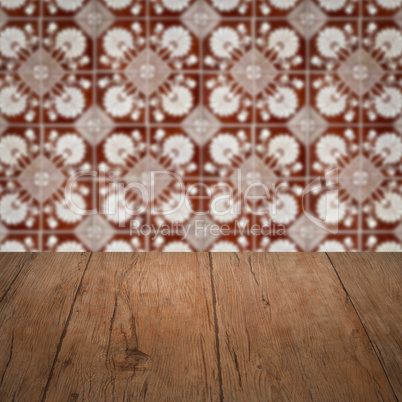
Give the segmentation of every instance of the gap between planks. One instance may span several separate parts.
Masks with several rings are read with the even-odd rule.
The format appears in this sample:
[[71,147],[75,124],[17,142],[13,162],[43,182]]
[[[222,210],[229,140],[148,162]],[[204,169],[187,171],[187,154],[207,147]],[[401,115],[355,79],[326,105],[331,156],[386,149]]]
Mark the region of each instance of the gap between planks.
[[76,302],[79,293],[81,289],[84,277],[86,273],[93,254],[91,251],[82,275],[71,305],[69,313],[61,336],[58,344],[56,352],[49,375],[43,394],[41,401],[44,402],[46,398],[50,383],[52,379],[56,363],[58,359],[65,336],[67,332],[68,328],[73,312],[74,306]]

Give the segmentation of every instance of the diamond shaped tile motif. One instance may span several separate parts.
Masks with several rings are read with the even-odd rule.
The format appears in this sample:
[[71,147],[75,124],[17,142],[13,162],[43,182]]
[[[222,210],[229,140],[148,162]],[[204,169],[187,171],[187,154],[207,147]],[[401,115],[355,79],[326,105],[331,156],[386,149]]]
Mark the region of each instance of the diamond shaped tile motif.
[[66,178],[63,174],[51,161],[44,157],[39,157],[34,160],[31,163],[19,176],[19,182],[23,187],[32,197],[38,201],[45,201],[62,185]]
[[164,83],[171,73],[170,66],[154,52],[150,50],[144,50],[135,58],[132,61],[127,67],[125,73],[129,79],[139,91],[146,95],[154,92],[160,85]]
[[359,50],[351,54],[346,60],[337,70],[338,73],[341,78],[348,86],[352,90],[358,95],[362,93],[363,94],[370,91],[381,79],[384,72],[381,66],[364,50]]
[[359,200],[360,196],[362,201],[366,200],[373,192],[375,192],[384,179],[384,177],[379,169],[367,159],[363,157],[361,158],[357,157],[351,161],[349,165],[343,170],[339,177],[341,185],[354,199]]
[[197,0],[181,17],[183,22],[196,36],[200,38],[204,37],[210,33],[219,22],[220,18],[219,14],[203,0]]

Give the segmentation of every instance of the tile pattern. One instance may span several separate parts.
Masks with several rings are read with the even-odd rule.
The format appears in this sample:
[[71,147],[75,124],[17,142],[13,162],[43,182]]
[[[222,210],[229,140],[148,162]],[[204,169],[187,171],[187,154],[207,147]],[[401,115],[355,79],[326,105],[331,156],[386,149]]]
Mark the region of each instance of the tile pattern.
[[[0,0],[0,251],[53,251],[82,250],[105,251],[385,251],[402,249],[402,0]],[[180,176],[187,191],[184,204],[170,215],[165,213],[179,198],[181,189],[174,177],[154,177],[154,192],[147,200],[139,188],[129,188],[123,195],[134,215],[112,209],[123,202],[120,187],[132,182],[151,187],[151,171],[169,170]],[[95,173],[79,177],[71,187],[73,205],[89,212],[85,215],[77,214],[65,200],[64,191],[72,174],[90,170]],[[252,189],[254,215],[243,201],[247,186],[256,182],[262,186]],[[225,227],[225,234],[206,230],[186,230],[198,225],[203,229],[215,226]],[[248,224],[266,228],[263,232],[242,231]],[[229,193],[234,203],[229,213],[224,213]],[[263,185],[275,189],[275,198],[263,191]],[[329,173],[338,167],[338,181]],[[146,201],[152,201],[154,208],[142,208]],[[133,231],[147,226],[148,232]]]

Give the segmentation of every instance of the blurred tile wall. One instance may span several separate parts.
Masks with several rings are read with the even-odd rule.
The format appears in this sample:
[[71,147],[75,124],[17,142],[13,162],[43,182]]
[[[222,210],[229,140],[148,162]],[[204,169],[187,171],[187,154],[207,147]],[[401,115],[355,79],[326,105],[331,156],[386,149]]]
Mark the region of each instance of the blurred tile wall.
[[[402,251],[402,0],[0,0],[0,251]],[[176,174],[152,176],[158,170]],[[137,186],[121,191],[129,183]]]

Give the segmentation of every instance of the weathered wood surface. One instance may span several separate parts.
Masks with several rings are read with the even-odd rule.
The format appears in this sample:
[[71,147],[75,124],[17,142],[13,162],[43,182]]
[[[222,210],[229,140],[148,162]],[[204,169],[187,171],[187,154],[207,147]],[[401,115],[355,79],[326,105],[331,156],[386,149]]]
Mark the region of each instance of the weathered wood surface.
[[[46,254],[26,254],[18,253],[0,257],[0,289],[4,293],[0,305],[0,401],[37,401],[41,400],[60,341],[69,318],[76,295],[90,255],[84,253]],[[16,275],[10,275],[12,282],[5,277],[4,271],[9,271],[14,263]]]
[[223,385],[223,391],[226,400],[300,400],[335,401],[358,400],[372,401],[377,400],[394,400],[394,394],[361,324],[328,259],[325,254],[288,253],[244,253],[240,254],[211,254],[216,302]]
[[46,392],[46,399],[50,401],[71,399],[101,401],[106,400],[196,401],[219,400],[219,390],[217,356],[215,348],[215,332],[208,255],[188,253],[170,255],[162,254],[117,254],[95,253],[79,293],[73,314]]
[[357,254],[345,253],[329,253],[329,257],[341,280],[371,340],[377,354],[399,399],[402,399],[402,273],[402,253],[361,253]]
[[401,256],[397,255],[330,254],[331,261],[325,254],[261,253],[168,253],[20,254],[0,253],[0,401],[113,400],[184,401],[337,400],[394,400],[400,395],[401,365],[401,323],[400,312]]

